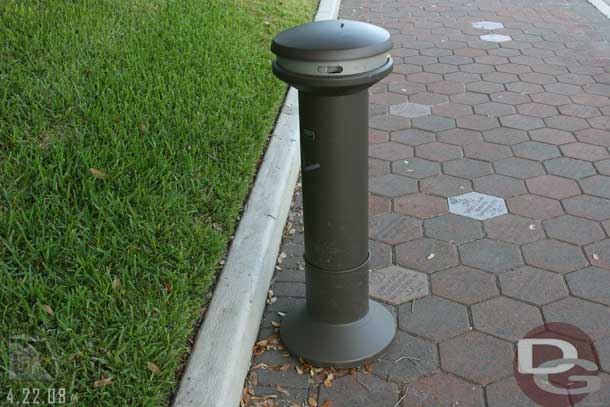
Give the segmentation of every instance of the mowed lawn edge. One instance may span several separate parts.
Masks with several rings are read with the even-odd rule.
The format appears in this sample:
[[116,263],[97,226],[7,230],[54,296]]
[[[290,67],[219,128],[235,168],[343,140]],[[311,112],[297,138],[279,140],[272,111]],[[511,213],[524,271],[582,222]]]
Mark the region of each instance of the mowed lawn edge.
[[7,404],[9,393],[15,402],[26,398],[25,389],[39,389],[37,398],[46,402],[51,389],[63,389],[72,405],[119,405],[150,406],[167,405],[176,385],[177,373],[188,354],[188,340],[200,316],[233,231],[286,88],[270,72],[269,42],[276,32],[311,19],[317,3],[313,0],[212,0],[82,1],[76,2],[8,0],[0,3],[0,405]]

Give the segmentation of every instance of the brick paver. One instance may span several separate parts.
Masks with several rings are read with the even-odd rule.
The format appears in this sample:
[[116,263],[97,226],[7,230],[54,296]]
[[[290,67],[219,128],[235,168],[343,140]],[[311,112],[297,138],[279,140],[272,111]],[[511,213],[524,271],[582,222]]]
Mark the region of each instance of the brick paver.
[[499,291],[494,276],[475,269],[463,266],[459,266],[454,268],[445,270],[434,274],[431,277],[432,293],[464,304],[474,304],[499,295]]
[[536,307],[501,296],[472,306],[472,315],[474,327],[479,330],[507,340],[515,341],[523,337],[531,330],[539,326],[543,323],[540,311]]
[[468,318],[467,308],[460,304],[435,296],[428,296],[411,304],[402,305],[399,309],[398,319],[400,328],[406,331],[437,342],[446,339],[453,337],[469,330],[470,326]]
[[[542,321],[569,323],[581,328],[595,340],[602,371],[610,373],[610,68],[610,22],[585,0],[445,0],[433,3],[416,0],[343,0],[340,17],[379,24],[393,33],[395,72],[371,88],[369,183],[371,296],[395,311],[399,330],[393,345],[363,368],[357,371],[308,371],[280,347],[255,356],[247,385],[259,399],[251,402],[252,407],[269,399],[269,406],[432,407],[442,406],[505,407],[536,406],[520,390],[512,374],[515,342]],[[261,340],[275,333],[284,312],[289,313],[305,296],[300,192],[296,193],[272,290],[259,335]],[[608,391],[589,396],[584,402],[608,405]],[[609,374],[601,375],[603,386],[610,389]]]
[[540,405],[531,400],[520,390],[516,381],[513,377],[507,379],[498,381],[486,387],[486,391],[488,404],[489,407],[538,407]]
[[513,298],[538,305],[542,305],[566,297],[569,293],[563,278],[559,274],[526,266],[501,274],[499,278],[502,291],[504,295]]
[[437,348],[433,342],[408,334],[403,331],[399,331],[392,344],[376,359],[372,365],[372,372],[382,379],[401,384],[415,380],[420,377],[425,376],[437,371],[439,365]]
[[403,407],[414,406],[430,407],[439,406],[449,406],[454,405],[462,407],[484,407],[483,392],[481,386],[475,386],[450,374],[442,373],[437,373],[420,379],[410,387],[402,404]]

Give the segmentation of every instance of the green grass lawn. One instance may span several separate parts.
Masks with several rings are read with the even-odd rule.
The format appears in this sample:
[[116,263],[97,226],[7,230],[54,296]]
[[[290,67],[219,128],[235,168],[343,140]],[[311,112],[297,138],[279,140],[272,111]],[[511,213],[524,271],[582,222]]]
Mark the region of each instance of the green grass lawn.
[[[41,388],[37,401],[46,406],[48,388],[64,388],[77,406],[166,406],[176,385],[176,373],[186,357],[189,338],[205,304],[228,243],[286,87],[271,75],[269,44],[273,35],[284,28],[310,20],[316,5],[314,0],[1,0],[0,5],[0,405],[6,405],[10,387],[15,402],[25,398],[24,388]],[[8,362],[29,344],[40,351],[42,366],[52,378],[46,382],[36,380]],[[18,378],[9,376],[12,369],[21,372]]]

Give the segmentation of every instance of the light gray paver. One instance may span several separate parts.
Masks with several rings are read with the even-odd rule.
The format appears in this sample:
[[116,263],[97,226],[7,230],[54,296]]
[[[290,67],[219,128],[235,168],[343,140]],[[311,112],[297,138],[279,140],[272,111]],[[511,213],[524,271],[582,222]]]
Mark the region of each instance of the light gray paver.
[[485,21],[481,21],[479,22],[473,22],[472,25],[475,28],[485,30],[494,30],[502,28],[504,28],[503,24],[499,22]]
[[512,38],[510,36],[499,34],[487,34],[485,35],[481,35],[480,38],[481,40],[485,41],[501,43],[505,42],[512,41]]
[[428,282],[426,275],[422,273],[396,266],[391,266],[382,269],[371,271],[369,281],[369,290],[371,297],[375,298],[393,305],[398,305],[428,295],[429,291]]

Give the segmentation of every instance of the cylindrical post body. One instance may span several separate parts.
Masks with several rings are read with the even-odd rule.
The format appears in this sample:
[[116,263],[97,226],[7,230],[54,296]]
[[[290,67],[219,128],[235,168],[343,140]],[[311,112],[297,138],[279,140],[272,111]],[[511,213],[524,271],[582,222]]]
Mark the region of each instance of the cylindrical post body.
[[346,323],[361,319],[368,311],[368,91],[364,89],[352,94],[333,96],[299,92],[304,224],[308,311],[316,318],[331,323]]

